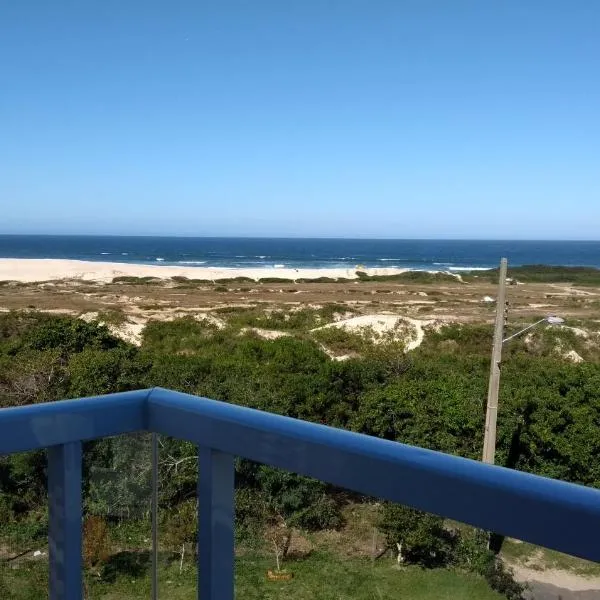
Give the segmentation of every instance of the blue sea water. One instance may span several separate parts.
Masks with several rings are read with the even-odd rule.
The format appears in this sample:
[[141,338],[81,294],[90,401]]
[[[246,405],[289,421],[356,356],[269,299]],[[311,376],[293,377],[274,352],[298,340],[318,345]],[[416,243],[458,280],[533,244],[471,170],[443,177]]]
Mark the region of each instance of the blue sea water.
[[310,268],[354,267],[359,264],[368,267],[393,267],[426,270],[442,270],[457,271],[470,268],[492,268],[497,266],[501,257],[507,257],[510,265],[538,264],[600,267],[600,241],[505,241],[431,240],[325,239],[223,238],[150,237],[8,235],[0,235],[0,258],[45,258],[151,264],[241,268],[273,267]]

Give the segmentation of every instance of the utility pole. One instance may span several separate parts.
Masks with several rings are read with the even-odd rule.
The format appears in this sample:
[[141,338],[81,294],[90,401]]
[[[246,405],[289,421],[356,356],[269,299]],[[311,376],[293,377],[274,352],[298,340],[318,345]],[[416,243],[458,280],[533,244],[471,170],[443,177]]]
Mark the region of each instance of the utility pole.
[[496,441],[496,430],[500,377],[502,347],[505,319],[507,259],[502,257],[500,265],[499,281],[496,305],[496,315],[488,393],[482,461],[494,465]]

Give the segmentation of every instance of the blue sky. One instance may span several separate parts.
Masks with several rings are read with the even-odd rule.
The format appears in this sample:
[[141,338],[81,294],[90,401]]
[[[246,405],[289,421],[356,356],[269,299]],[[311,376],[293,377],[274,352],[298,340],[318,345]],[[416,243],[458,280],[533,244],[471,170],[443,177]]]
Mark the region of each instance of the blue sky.
[[206,0],[199,2],[22,0],[0,3],[0,232],[383,237],[600,239],[600,1],[536,0]]

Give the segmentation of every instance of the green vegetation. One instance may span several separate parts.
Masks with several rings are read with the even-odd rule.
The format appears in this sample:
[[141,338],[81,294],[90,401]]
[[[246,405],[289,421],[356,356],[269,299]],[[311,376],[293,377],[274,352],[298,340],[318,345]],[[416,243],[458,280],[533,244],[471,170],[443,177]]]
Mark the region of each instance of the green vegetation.
[[133,276],[119,276],[112,279],[112,283],[135,284],[141,285],[154,284],[158,284],[162,283],[162,279],[150,276],[139,277]]
[[98,313],[97,321],[112,325],[119,326],[127,322],[127,317],[122,310],[114,309],[102,311]]
[[[294,563],[294,578],[289,581],[268,581],[265,572],[272,567],[272,560],[255,553],[246,553],[236,559],[236,597],[252,600],[262,600],[269,598],[275,600],[370,600],[376,598],[401,598],[405,600],[500,600],[503,596],[491,590],[481,576],[465,573],[454,573],[444,569],[426,570],[416,567],[407,567],[399,571],[388,563],[356,559],[340,560],[337,556],[326,553],[315,553]],[[147,600],[150,596],[150,585],[148,557],[141,563],[127,561],[128,555],[124,554],[115,566],[126,565],[128,569],[117,571],[110,584],[92,576],[86,577],[86,587],[90,598],[101,600]],[[39,600],[47,595],[47,565],[39,562],[17,569],[0,569],[0,592],[7,590],[1,597],[7,600]],[[196,595],[196,570],[187,562],[181,574],[176,559],[159,569],[159,595],[170,600],[188,600]]]
[[291,283],[289,278],[269,277],[264,277],[266,278],[261,278],[257,281],[262,284],[265,283],[280,283],[287,284]]
[[240,276],[233,278],[224,278],[214,279],[215,283],[231,284],[236,283],[255,283],[254,279],[248,277]]
[[[576,266],[572,267],[545,265],[526,265],[515,267],[509,267],[507,276],[520,282],[539,283],[570,283],[583,286],[590,285],[596,286],[600,285],[600,269],[593,267],[588,267]],[[498,268],[485,271],[472,271],[463,273],[463,279],[467,281],[476,278],[480,281],[485,280],[496,283],[499,276]]]
[[356,274],[360,281],[386,282],[413,283],[456,283],[459,281],[457,277],[449,273],[443,272],[433,272],[413,270],[409,270],[402,273],[391,275],[369,275],[363,271],[356,271]]
[[296,310],[266,310],[258,308],[250,308],[226,307],[215,310],[214,314],[226,319],[228,324],[233,328],[252,327],[270,330],[275,330],[305,332],[334,321],[337,316],[354,314],[354,310],[343,305],[333,304],[328,304],[320,308],[304,308]]
[[312,338],[318,341],[329,351],[337,355],[355,355],[365,351],[366,347],[370,345],[367,336],[361,333],[351,332],[339,327],[326,327],[312,332]]
[[[0,406],[4,407],[148,387],[157,385],[476,459],[481,455],[491,329],[481,326],[450,326],[429,334],[419,349],[405,356],[401,343],[385,339],[372,346],[365,337],[331,328],[312,330],[337,318],[347,308],[334,304],[315,309],[261,312],[254,309],[225,308],[217,312],[226,328],[190,318],[148,324],[139,349],[113,337],[104,325],[27,311],[0,315]],[[397,572],[387,559],[368,563],[359,557],[340,559],[331,546],[297,560],[289,544],[297,530],[309,535],[347,527],[344,509],[358,498],[320,482],[239,459],[236,464],[237,539],[241,549],[238,585],[248,597],[282,594],[295,598],[372,597],[376,585],[384,596],[405,586],[415,598],[450,597],[498,597],[489,586],[511,599],[521,594],[496,558],[487,552],[484,541],[468,527],[456,532],[438,518],[383,504],[378,510],[377,529],[393,551],[402,543],[404,563],[436,568],[425,573],[409,566]],[[506,349],[500,402],[497,463],[514,468],[600,488],[600,437],[596,432],[600,416],[600,363],[573,364],[558,358],[551,335],[563,336],[563,345],[579,343],[570,330],[539,330],[530,342],[520,339]],[[99,598],[139,597],[146,583],[138,585],[145,553],[141,521],[147,506],[132,507],[148,480],[137,459],[144,454],[134,443],[124,446],[116,439],[86,443],[85,488],[95,498],[86,502],[87,513],[100,519],[89,531],[89,586]],[[174,557],[174,566],[164,566],[173,582],[173,598],[189,593],[192,577],[184,569],[179,577],[179,556],[193,556],[196,473],[194,444],[166,438],[161,440],[161,509],[165,542]],[[47,525],[44,452],[33,452],[0,458],[0,550],[9,538],[19,546],[43,543]],[[274,554],[265,554],[263,539],[270,531],[280,560],[295,574],[291,582],[265,582],[264,569],[275,568]],[[16,578],[36,580],[37,564],[27,562],[3,575],[12,590]],[[281,330],[293,334],[269,341],[241,331],[248,327]],[[120,481],[101,480],[92,475],[110,467],[123,475]],[[332,361],[320,346],[355,356],[343,362]],[[136,545],[122,570],[119,566],[126,544]],[[115,512],[134,520],[130,530],[115,518]]]
[[378,527],[384,534],[389,548],[398,548],[399,562],[419,564],[431,567],[451,565],[459,569],[475,572],[485,578],[492,589],[500,592],[509,599],[520,600],[524,588],[513,580],[510,572],[486,545],[486,533],[468,528],[452,530],[446,528],[442,518],[402,506],[386,503],[379,519]]
[[[508,277],[515,281],[526,283],[569,283],[582,286],[600,286],[600,268],[578,266],[570,267],[546,265],[528,265],[513,267],[509,265]],[[458,284],[476,281],[487,281],[497,283],[499,273],[498,268],[481,271],[464,271],[460,279],[454,274],[446,272],[435,272],[412,270],[390,275],[370,275],[365,271],[359,270],[355,272],[358,282],[409,283],[429,284],[450,283]],[[172,276],[171,281],[181,286],[204,284],[211,284],[231,285],[236,283],[269,284],[291,284],[290,278],[272,277],[263,277],[256,281],[247,277],[223,278],[215,280],[193,279],[182,276]],[[118,276],[111,281],[117,283],[145,285],[163,283],[159,278],[151,277]],[[319,278],[300,278],[295,280],[296,283],[347,283],[354,280],[346,278],[317,277]],[[0,285],[18,285],[14,282],[0,282]]]
[[[309,279],[303,278],[295,280],[299,283],[336,283],[340,281],[340,280],[336,278],[324,277],[321,277],[317,278]],[[344,280],[347,281],[349,280]]]

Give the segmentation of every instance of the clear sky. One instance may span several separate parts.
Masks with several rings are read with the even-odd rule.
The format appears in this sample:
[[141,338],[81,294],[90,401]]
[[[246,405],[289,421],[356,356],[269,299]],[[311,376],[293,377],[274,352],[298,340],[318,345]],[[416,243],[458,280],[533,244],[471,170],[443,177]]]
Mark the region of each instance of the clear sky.
[[600,239],[600,0],[163,0],[7,0],[0,5],[0,233],[70,233],[386,237]]

